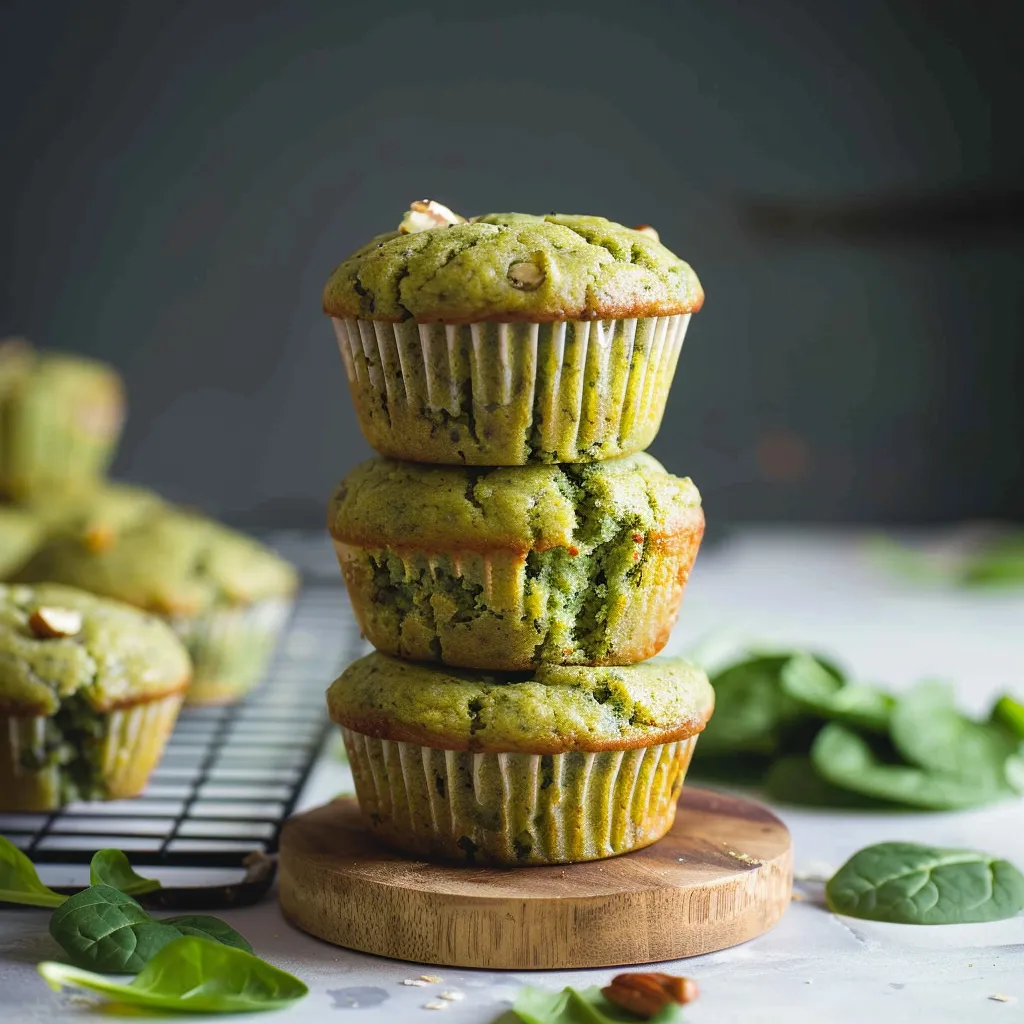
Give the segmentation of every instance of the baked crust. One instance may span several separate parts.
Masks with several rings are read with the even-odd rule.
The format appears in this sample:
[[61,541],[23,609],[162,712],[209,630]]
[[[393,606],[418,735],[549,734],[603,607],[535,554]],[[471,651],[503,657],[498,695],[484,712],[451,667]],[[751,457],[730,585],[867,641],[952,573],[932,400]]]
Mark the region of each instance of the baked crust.
[[[701,309],[705,294],[693,269],[650,235],[598,217],[554,214],[541,216],[514,214],[488,214],[469,223],[448,224],[409,234],[395,232],[379,236],[339,264],[324,288],[322,308],[328,316],[395,323],[412,319],[419,323],[545,322],[647,318],[693,313]],[[531,272],[525,280],[516,270],[524,268]]]
[[702,715],[686,720],[671,728],[653,729],[627,737],[603,740],[594,738],[584,743],[561,740],[557,737],[542,738],[516,745],[505,742],[489,742],[485,736],[456,737],[449,734],[443,735],[406,723],[397,722],[380,713],[365,711],[360,714],[347,714],[331,715],[335,723],[373,738],[411,743],[435,749],[489,753],[563,754],[569,752],[594,752],[639,749],[689,738],[703,731],[713,711],[713,703]]

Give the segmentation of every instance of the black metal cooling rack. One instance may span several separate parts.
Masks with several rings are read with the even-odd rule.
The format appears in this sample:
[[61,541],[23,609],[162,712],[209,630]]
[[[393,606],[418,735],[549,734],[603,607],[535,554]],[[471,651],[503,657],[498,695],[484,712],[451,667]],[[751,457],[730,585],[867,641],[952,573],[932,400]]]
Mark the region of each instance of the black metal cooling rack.
[[320,541],[302,547],[298,536],[275,537],[276,546],[301,564],[312,550],[317,554],[317,566],[300,592],[295,611],[265,681],[242,703],[233,707],[183,709],[163,758],[143,795],[129,800],[72,804],[53,814],[0,814],[0,832],[30,855],[36,863],[86,864],[97,849],[114,846],[130,854],[133,864],[193,867],[237,867],[251,852],[275,852],[283,822],[292,811],[328,734],[324,692],[341,667],[366,651],[340,581],[328,584],[314,578],[328,568],[319,559]]

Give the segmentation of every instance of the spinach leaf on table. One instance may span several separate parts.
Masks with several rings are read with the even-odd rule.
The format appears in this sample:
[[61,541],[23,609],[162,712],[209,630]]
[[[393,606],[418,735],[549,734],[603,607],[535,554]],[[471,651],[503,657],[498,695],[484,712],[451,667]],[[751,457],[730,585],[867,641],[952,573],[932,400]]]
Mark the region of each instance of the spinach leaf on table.
[[131,973],[140,971],[161,950],[184,935],[199,935],[249,952],[251,948],[238,933],[217,919],[194,916],[156,920],[128,895],[109,886],[97,885],[75,894],[56,910],[50,921],[50,933],[75,963],[104,972]]
[[996,702],[992,710],[990,719],[992,723],[1000,726],[1009,731],[1020,740],[1024,742],[1024,704],[1009,695],[1003,695]]
[[780,681],[783,691],[805,710],[828,720],[834,720],[872,731],[886,732],[895,702],[894,698],[877,687],[861,684],[846,683],[818,659],[806,654],[800,654],[791,659],[781,668]]
[[58,991],[63,987],[81,987],[104,994],[115,1003],[160,1010],[206,1013],[239,1013],[283,1008],[308,994],[308,987],[297,978],[243,950],[193,936],[185,936],[175,940],[158,951],[136,977],[128,983],[52,961],[38,964],[39,972],[49,985]]
[[974,721],[956,710],[952,689],[943,683],[922,682],[898,700],[891,722],[891,737],[897,750],[907,761],[924,769],[971,781],[988,791],[1011,790],[1006,763],[1017,756],[1021,741],[1008,730],[996,724]]
[[[604,998],[598,986],[579,991],[569,986],[556,993],[528,986],[520,990],[514,1003],[512,1012],[524,1024],[625,1024],[639,1019],[635,1014],[614,1005]],[[651,1024],[676,1024],[683,1021],[682,1006],[677,1004],[669,1004],[650,1019]]]
[[825,725],[816,738],[811,750],[811,760],[816,771],[827,781],[838,787],[877,799],[890,801],[928,810],[953,810],[973,807],[993,802],[1006,796],[1006,788],[987,788],[974,780],[903,764],[890,764],[881,759],[865,739],[845,726],[833,722]]
[[780,803],[807,807],[852,810],[892,810],[900,805],[842,788],[827,781],[816,771],[810,758],[802,755],[782,757],[774,762],[764,778],[763,785],[767,795]]
[[934,847],[902,842],[889,842],[871,846],[858,852],[846,862],[826,885],[826,902],[832,911],[857,918],[905,924],[945,924],[995,921],[1012,917],[1024,909],[1024,875],[1010,863],[983,853]]
[[973,586],[1000,586],[1024,584],[1024,533],[1018,532],[990,542],[987,546],[967,560],[962,572],[962,580],[965,584]]
[[771,758],[763,755],[747,755],[737,752],[694,756],[687,777],[736,786],[758,786],[762,783],[773,762]]
[[90,884],[94,886],[99,885],[108,885],[128,895],[140,895],[162,888],[159,881],[142,877],[135,872],[124,852],[114,849],[99,850],[93,857],[90,866]]
[[787,654],[757,656],[728,667],[711,679],[715,694],[715,711],[700,738],[698,756],[738,751],[748,755],[776,753],[782,745],[788,729],[805,716],[799,705],[781,689],[780,672],[791,656]]
[[68,898],[43,885],[31,860],[8,840],[0,835],[0,901],[42,907],[58,907]]
[[252,953],[253,949],[246,939],[223,921],[215,917],[206,915],[184,915],[160,919],[160,923],[174,928],[183,935],[190,935],[215,941],[227,946]]

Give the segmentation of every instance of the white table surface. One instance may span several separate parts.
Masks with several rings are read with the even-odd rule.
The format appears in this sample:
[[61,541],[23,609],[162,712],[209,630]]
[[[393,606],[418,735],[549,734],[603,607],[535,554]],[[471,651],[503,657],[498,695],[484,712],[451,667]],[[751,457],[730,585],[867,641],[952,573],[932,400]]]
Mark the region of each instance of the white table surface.
[[[861,678],[903,688],[924,676],[953,680],[966,707],[981,710],[1003,690],[1024,695],[1024,591],[990,593],[919,589],[884,576],[865,556],[861,537],[843,532],[749,531],[700,557],[670,649],[685,650],[709,634],[807,646],[835,654]],[[695,1024],[908,1021],[949,1022],[1024,1022],[1024,915],[996,924],[931,927],[883,925],[835,917],[822,906],[820,883],[804,880],[795,887],[806,899],[793,903],[780,925],[767,935],[731,950],[664,965],[662,969],[696,977],[704,994],[686,1013]],[[484,1024],[498,1017],[524,982],[551,988],[605,984],[616,970],[500,973],[410,965],[331,947],[292,929],[272,902],[221,915],[250,939],[259,954],[306,980],[311,995],[288,1011],[231,1018],[237,1021],[428,1021],[438,1017],[456,1024]],[[904,839],[981,848],[1024,865],[1024,802],[959,813],[896,815],[779,809],[793,834],[797,877],[819,876],[835,868],[854,851],[874,841]],[[47,932],[45,911],[0,911],[0,1021],[100,1021],[81,996],[51,993],[33,969],[36,962],[60,954]],[[327,751],[302,800],[309,807],[351,787],[346,769]],[[457,989],[466,997],[440,1012],[422,1007],[444,989]],[[443,983],[424,988],[401,985],[424,972],[442,976]],[[50,871],[43,876],[52,883],[81,880]],[[1012,997],[1008,1003],[990,999],[997,994]]]

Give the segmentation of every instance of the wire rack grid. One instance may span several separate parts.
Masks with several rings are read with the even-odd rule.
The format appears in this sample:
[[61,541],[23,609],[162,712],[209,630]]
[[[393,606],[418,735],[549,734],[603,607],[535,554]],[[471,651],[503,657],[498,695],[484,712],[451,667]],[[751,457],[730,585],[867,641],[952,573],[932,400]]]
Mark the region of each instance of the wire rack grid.
[[241,703],[231,707],[184,708],[162,759],[143,795],[129,800],[72,804],[52,814],[0,814],[0,832],[38,863],[86,864],[97,849],[114,846],[129,853],[134,864],[191,867],[235,867],[254,851],[275,852],[282,824],[292,811],[330,730],[323,693],[342,666],[365,651],[342,586],[309,580],[299,593],[294,614],[265,680]]

